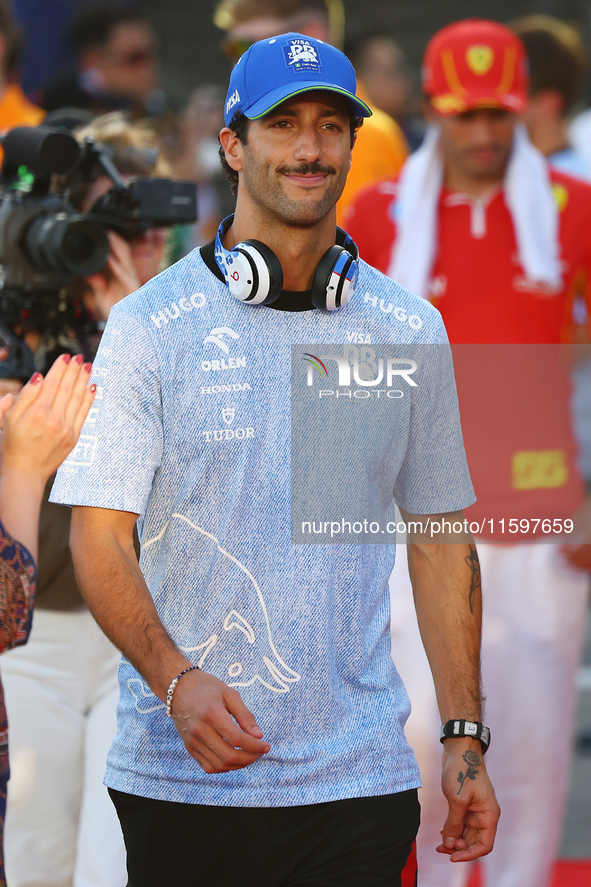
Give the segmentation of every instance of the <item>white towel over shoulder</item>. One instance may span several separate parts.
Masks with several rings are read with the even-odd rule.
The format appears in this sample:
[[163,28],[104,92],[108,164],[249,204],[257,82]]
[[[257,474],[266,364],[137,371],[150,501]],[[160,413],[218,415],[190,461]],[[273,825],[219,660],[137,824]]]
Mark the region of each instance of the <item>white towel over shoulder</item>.
[[[527,278],[534,284],[560,288],[561,280],[558,233],[558,211],[552,191],[547,164],[542,154],[531,144],[524,125],[516,126],[512,151],[504,182],[505,199],[514,224],[519,257]],[[439,148],[439,127],[433,126],[429,130],[421,147],[406,163],[401,174],[398,193],[396,218],[397,236],[392,252],[388,274],[395,281],[424,298],[428,297],[430,276],[436,253],[437,235],[437,217],[440,191],[443,183],[443,164]]]

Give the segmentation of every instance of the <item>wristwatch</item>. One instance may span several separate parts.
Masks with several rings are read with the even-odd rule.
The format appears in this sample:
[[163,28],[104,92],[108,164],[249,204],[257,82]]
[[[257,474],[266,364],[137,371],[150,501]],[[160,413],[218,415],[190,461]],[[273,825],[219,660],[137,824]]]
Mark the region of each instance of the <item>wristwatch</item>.
[[473,722],[462,719],[457,720],[450,720],[441,726],[440,741],[443,743],[446,738],[468,737],[480,740],[484,755],[490,744],[490,729],[480,722]]

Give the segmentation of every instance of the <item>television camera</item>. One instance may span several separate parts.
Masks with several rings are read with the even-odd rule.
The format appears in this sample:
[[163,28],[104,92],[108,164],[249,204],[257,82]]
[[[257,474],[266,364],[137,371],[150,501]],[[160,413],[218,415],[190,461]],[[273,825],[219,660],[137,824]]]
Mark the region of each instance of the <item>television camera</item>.
[[[74,279],[98,272],[105,266],[109,252],[108,228],[128,239],[137,237],[150,228],[193,223],[196,217],[196,184],[159,178],[123,180],[110,158],[108,149],[89,138],[81,146],[70,133],[42,127],[16,127],[3,137],[4,160],[0,172],[0,346],[9,351],[0,364],[0,378],[16,378],[26,381],[35,369],[32,354],[21,339],[24,328],[57,333],[70,326],[80,338],[82,308],[72,303],[71,290]],[[95,203],[87,213],[81,213],[70,203],[68,176],[74,172],[83,180],[92,181],[99,175],[107,175],[114,186]]]

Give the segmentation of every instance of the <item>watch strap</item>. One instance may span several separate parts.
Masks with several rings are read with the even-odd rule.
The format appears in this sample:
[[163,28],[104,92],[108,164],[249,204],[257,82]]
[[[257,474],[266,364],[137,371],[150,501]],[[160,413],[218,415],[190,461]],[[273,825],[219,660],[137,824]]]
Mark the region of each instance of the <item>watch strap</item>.
[[483,749],[484,754],[490,745],[490,729],[480,722],[474,722],[462,719],[457,720],[450,720],[443,724],[441,728],[440,741],[443,743],[446,738],[452,738],[467,737],[476,739],[480,741]]

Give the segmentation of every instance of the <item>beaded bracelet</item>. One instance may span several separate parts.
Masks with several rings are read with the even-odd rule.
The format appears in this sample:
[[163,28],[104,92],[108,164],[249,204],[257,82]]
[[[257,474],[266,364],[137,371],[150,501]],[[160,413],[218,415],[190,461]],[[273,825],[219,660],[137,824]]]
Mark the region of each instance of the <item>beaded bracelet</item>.
[[172,717],[171,707],[175,689],[181,677],[185,674],[193,670],[199,670],[198,666],[194,665],[185,669],[173,679],[167,691],[166,704],[166,710],[167,716]]

